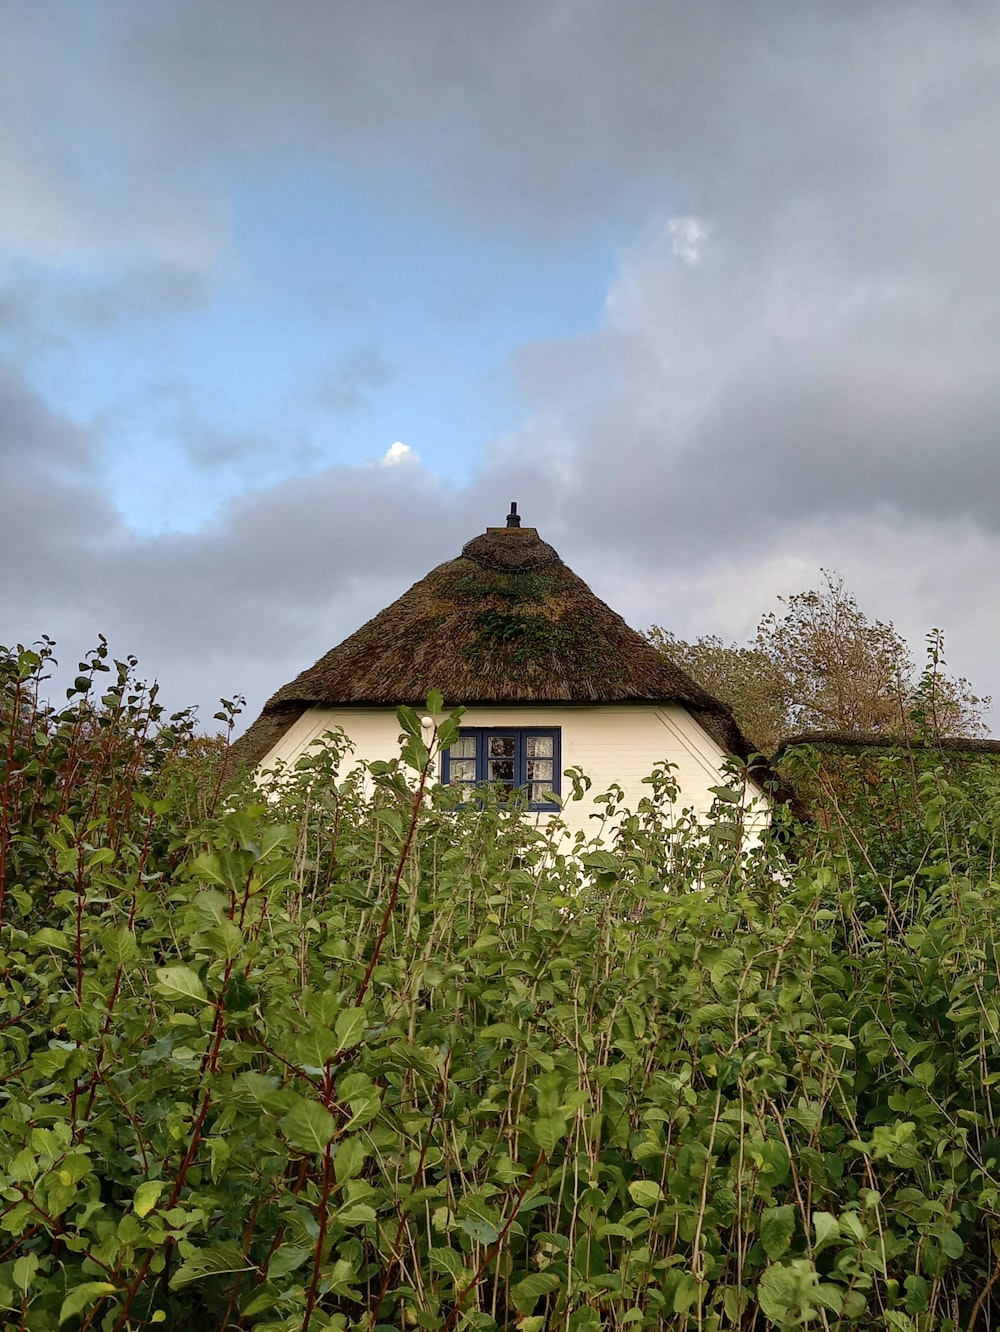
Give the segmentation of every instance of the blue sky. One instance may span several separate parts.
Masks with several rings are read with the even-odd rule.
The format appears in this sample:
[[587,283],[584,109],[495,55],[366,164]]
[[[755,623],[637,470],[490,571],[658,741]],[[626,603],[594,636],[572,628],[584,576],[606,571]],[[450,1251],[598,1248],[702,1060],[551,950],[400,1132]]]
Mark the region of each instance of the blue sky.
[[69,661],[104,631],[118,653],[136,652],[174,705],[246,693],[249,709],[504,512],[511,498],[584,578],[634,624],[743,639],[777,597],[818,585],[821,567],[839,570],[870,615],[894,620],[918,650],[931,625],[946,629],[951,669],[1000,694],[991,570],[1000,552],[1000,384],[993,349],[1000,299],[994,272],[1000,232],[994,137],[1000,106],[1000,33],[987,7],[944,7],[926,0],[859,0],[858,4],[707,0],[515,0],[497,7],[452,0],[213,0],[0,2],[0,540],[10,575],[0,590],[0,642],[54,635]]
[[[490,440],[517,426],[522,408],[509,356],[526,342],[584,334],[600,326],[610,261],[606,243],[587,234],[537,250],[500,235],[469,235],[421,207],[393,214],[307,159],[262,173],[243,172],[228,185],[227,254],[208,282],[153,319],[141,303],[97,324],[63,322],[59,339],[38,347],[20,361],[35,388],[75,418],[99,420],[109,495],[137,534],[190,531],[217,514],[223,501],[250,488],[334,464],[362,465],[380,458],[399,440],[436,472],[465,483]],[[99,305],[109,265],[33,266],[24,277],[63,304]]]

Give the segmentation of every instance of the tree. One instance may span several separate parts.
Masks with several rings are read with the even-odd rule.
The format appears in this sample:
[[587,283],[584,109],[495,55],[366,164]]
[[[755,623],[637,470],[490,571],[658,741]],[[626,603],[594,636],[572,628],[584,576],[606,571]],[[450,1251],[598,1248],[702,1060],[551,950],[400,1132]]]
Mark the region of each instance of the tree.
[[983,715],[991,700],[974,694],[968,680],[945,674],[943,631],[934,628],[927,636],[927,660],[918,674],[910,648],[891,622],[868,618],[836,574],[823,570],[823,586],[780,599],[782,609],[764,614],[750,645],[726,644],[718,637],[706,636],[689,643],[655,625],[646,637],[712,693],[729,704],[746,735],[766,753],[772,753],[789,735],[810,730],[931,737],[983,735],[986,731]]

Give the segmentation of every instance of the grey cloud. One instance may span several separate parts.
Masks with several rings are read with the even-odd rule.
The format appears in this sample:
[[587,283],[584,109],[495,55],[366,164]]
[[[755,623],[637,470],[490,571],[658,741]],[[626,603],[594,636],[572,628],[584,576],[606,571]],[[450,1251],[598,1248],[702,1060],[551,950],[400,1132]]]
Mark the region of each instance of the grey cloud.
[[[994,365],[1000,302],[992,276],[1000,246],[1000,192],[992,165],[1000,103],[1000,40],[990,7],[879,0],[830,6],[674,0],[559,0],[471,6],[464,0],[294,0],[280,7],[258,0],[177,1],[156,8],[109,0],[99,43],[79,5],[7,7],[0,50],[0,238],[29,254],[121,256],[136,274],[152,263],[167,301],[199,300],[198,284],[228,242],[223,161],[265,172],[296,153],[396,207],[442,211],[524,244],[600,232],[609,219],[648,229],[621,261],[600,333],[519,351],[511,362],[529,423],[494,445],[466,488],[447,491],[420,469],[338,469],[280,485],[233,505],[214,530],[142,542],[128,536],[97,490],[60,474],[93,447],[86,429],[61,418],[16,384],[0,385],[0,450],[24,460],[8,537],[27,572],[8,610],[110,628],[178,682],[268,692],[517,499],[523,511],[613,603],[626,587],[634,619],[694,614],[686,587],[705,587],[702,607],[723,604],[719,588],[739,565],[740,597],[764,596],[806,558],[843,568],[860,541],[878,545],[882,580],[929,588],[996,648],[987,607],[969,580],[998,553],[1000,388]],[[236,466],[269,437],[208,426],[200,406],[176,424],[189,456],[207,467]],[[702,217],[710,231],[699,263],[682,264],[672,252],[667,221],[677,213]],[[330,406],[351,410],[379,375],[362,363],[332,368]],[[119,317],[114,293],[77,309],[80,320]]]
[[[988,531],[1000,530],[1000,386],[993,359],[1000,298],[981,274],[989,271],[988,252],[1000,245],[1000,222],[969,213],[954,215],[948,246],[936,239],[917,261],[885,270],[862,260],[822,218],[795,207],[765,232],[745,231],[735,217],[716,221],[698,264],[683,263],[673,252],[667,227],[653,227],[624,259],[608,298],[608,327],[599,335],[520,351],[519,379],[529,411],[570,444],[560,449],[566,511],[608,551],[629,551],[635,560],[654,552],[689,563],[701,559],[707,531],[716,550],[734,551],[770,541],[777,523],[888,512],[975,522]],[[508,442],[515,456],[529,456],[539,450],[537,424]],[[596,402],[586,397],[596,383],[604,388]]]
[[152,428],[192,467],[191,485],[204,480],[198,473],[243,468],[252,464],[256,483],[261,486],[278,475],[315,468],[322,454],[315,442],[285,420],[257,420],[250,426],[232,423],[238,413],[225,397],[198,389],[181,380],[164,380],[125,396],[101,412],[94,425],[101,431],[126,436],[138,423],[145,430]]
[[227,431],[199,423],[189,427],[181,436],[181,446],[186,457],[198,467],[214,468],[242,463],[254,455],[264,452],[269,446],[263,439],[254,435],[232,431]]
[[74,474],[92,467],[96,452],[94,442],[87,430],[72,419],[50,407],[12,368],[0,362],[0,467],[6,475],[7,488],[16,485],[19,476],[35,479],[39,476]]
[[395,370],[383,357],[377,346],[367,344],[350,350],[336,359],[322,376],[316,390],[315,399],[319,405],[337,414],[346,415],[368,406],[371,392],[387,385],[394,378]]
[[53,410],[8,368],[0,368],[0,569],[0,643],[32,642],[45,632],[70,632],[80,648],[90,646],[94,638],[86,611],[109,551],[124,534],[120,518],[91,479],[96,446],[86,427]]
[[[260,0],[220,0],[210,8],[191,0],[154,8],[107,4],[105,41],[79,43],[85,76],[65,64],[65,35],[81,18],[72,3],[52,12],[10,11],[0,87],[8,88],[11,158],[18,157],[22,187],[40,195],[57,179],[70,196],[33,212],[74,218],[79,229],[116,220],[127,197],[130,228],[180,252],[211,248],[225,231],[211,173],[190,171],[231,152],[260,161],[287,149],[331,158],[385,198],[446,202],[485,227],[558,235],[587,215],[643,216],[651,196],[668,199],[672,211],[709,212],[739,195],[748,226],[767,216],[776,194],[820,192],[876,255],[906,240],[906,192],[926,190],[930,163],[945,197],[960,198],[989,143],[997,99],[995,36],[989,10],[883,0],[878,3],[791,9],[780,2],[734,6],[721,0],[641,0],[637,3],[515,0],[505,6],[358,0],[292,0],[279,8]],[[894,237],[879,219],[858,217],[859,196],[881,194],[889,181],[901,203]],[[52,126],[57,117],[74,127],[74,138],[102,145],[86,168]],[[956,69],[969,74],[968,92],[955,92]],[[914,123],[924,131],[918,145],[909,132]]]
[[103,332],[123,322],[162,314],[189,311],[205,305],[209,292],[209,283],[205,272],[167,262],[151,263],[91,276],[78,284],[61,283],[59,290],[50,296],[53,313],[86,331]]
[[[422,468],[331,468],[315,476],[288,480],[231,503],[218,522],[197,532],[139,539],[127,530],[102,498],[96,476],[87,483],[59,480],[57,448],[14,493],[0,486],[0,532],[4,567],[18,574],[0,584],[0,608],[6,641],[54,635],[60,658],[71,665],[103,630],[116,654],[136,653],[146,674],[158,676],[169,708],[198,701],[209,718],[218,697],[244,692],[251,717],[268,695],[490,523],[501,523],[510,498],[596,590],[640,626],[656,620],[683,632],[744,632],[779,593],[803,588],[821,562],[842,568],[861,595],[881,591],[872,612],[904,619],[901,628],[918,634],[932,622],[920,607],[946,608],[953,667],[965,669],[982,688],[992,687],[989,651],[988,589],[970,574],[1000,556],[1000,541],[966,523],[796,516],[771,521],[767,541],[734,543],[726,529],[732,515],[711,511],[711,496],[664,495],[642,470],[646,439],[631,439],[624,464],[589,471],[572,486],[544,446],[553,432],[541,426],[531,449],[504,448],[462,488],[446,488]],[[36,400],[36,433],[59,425]],[[635,483],[627,508],[621,508],[621,474],[631,472]],[[637,550],[625,532],[630,524],[645,531]],[[653,525],[674,529],[672,542],[660,543]]]
[[[218,696],[246,692],[253,706],[443,558],[455,553],[469,535],[469,517],[453,504],[452,497],[421,469],[335,468],[316,476],[285,482],[231,504],[218,523],[194,533],[141,538],[130,532],[102,496],[98,475],[73,483],[60,479],[60,450],[38,450],[34,470],[16,467],[0,488],[0,559],[8,573],[0,586],[0,641],[32,641],[45,632],[57,639],[59,659],[72,662],[104,632],[119,655],[134,651],[148,675],[159,676],[169,707],[198,702],[207,710]],[[59,433],[59,420],[31,397],[18,408],[37,441]]]

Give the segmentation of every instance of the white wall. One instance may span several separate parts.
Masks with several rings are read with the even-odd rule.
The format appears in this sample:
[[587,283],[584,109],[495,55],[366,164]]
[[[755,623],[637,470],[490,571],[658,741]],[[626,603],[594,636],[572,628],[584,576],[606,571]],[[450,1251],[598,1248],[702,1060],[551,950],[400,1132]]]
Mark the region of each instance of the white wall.
[[[552,726],[561,728],[561,768],[580,767],[592,779],[590,798],[578,802],[570,800],[571,784],[563,777],[564,818],[571,830],[582,829],[592,834],[597,822],[589,817],[599,809],[591,799],[616,782],[626,791],[626,805],[633,809],[650,790],[642,781],[664,759],[674,765],[682,807],[692,807],[699,813],[707,812],[714,798],[709,788],[724,781],[725,752],[682,706],[622,704],[605,706],[471,707],[462,717],[462,726],[476,727]],[[389,760],[398,756],[400,728],[393,709],[316,707],[303,714],[264,759],[260,767],[265,770],[281,760],[291,765],[324,732],[341,726],[355,744],[355,757],[366,761]],[[548,816],[540,813],[530,816],[544,821]]]

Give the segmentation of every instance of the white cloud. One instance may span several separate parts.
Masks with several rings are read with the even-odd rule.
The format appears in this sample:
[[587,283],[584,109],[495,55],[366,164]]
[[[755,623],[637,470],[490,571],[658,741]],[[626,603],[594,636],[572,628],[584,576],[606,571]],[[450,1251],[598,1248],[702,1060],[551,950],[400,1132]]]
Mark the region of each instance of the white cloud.
[[409,446],[400,441],[396,441],[389,448],[379,461],[379,465],[383,467],[393,467],[418,464],[420,460],[419,454]]
[[697,264],[701,258],[704,245],[709,233],[708,227],[695,216],[676,216],[668,220],[668,231],[671,238],[671,247],[674,255],[688,265]]

